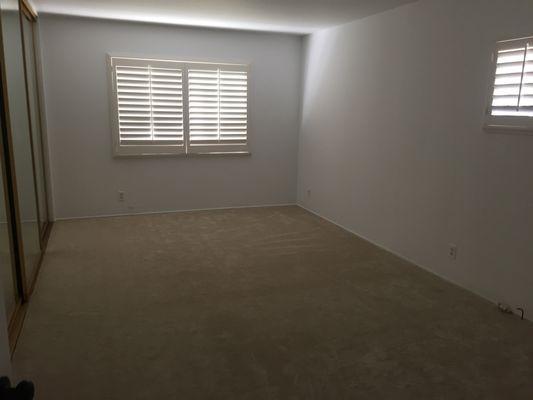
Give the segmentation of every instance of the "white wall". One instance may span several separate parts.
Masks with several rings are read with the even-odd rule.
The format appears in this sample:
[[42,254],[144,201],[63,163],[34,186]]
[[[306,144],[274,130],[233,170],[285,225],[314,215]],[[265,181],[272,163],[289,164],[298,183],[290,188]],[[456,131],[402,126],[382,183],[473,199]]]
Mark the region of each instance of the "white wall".
[[[489,62],[494,43],[499,40],[533,35],[533,3],[529,0],[424,0],[342,26],[313,34],[305,43],[304,82],[299,152],[298,199],[301,204],[330,219],[442,276],[495,301],[506,301],[515,306],[524,306],[533,317],[533,136],[489,134],[481,130],[489,82]],[[447,256],[449,242],[458,244],[458,258],[455,262]]]
[[[294,203],[296,199],[296,176],[301,64],[301,36],[201,29],[46,15],[41,15],[40,28],[51,171],[56,218],[65,218],[123,213],[268,204]],[[250,138],[252,156],[220,156],[126,159],[112,158],[106,53],[148,57],[161,57],[185,60],[206,60],[236,62],[251,62]],[[126,191],[126,203],[118,202],[118,190]]]

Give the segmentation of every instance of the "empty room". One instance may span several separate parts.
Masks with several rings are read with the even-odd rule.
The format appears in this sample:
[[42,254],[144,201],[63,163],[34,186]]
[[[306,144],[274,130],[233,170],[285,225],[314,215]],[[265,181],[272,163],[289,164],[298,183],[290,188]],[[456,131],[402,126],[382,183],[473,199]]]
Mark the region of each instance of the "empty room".
[[147,399],[220,400],[523,400],[533,399],[533,0],[0,0],[0,400],[142,400]]

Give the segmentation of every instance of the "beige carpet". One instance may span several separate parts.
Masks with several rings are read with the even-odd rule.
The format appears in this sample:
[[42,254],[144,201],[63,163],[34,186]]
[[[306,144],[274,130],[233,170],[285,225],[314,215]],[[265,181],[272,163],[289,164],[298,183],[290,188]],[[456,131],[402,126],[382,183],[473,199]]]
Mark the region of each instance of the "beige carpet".
[[227,399],[308,399],[401,399],[418,400],[441,399],[533,399],[533,324],[498,312],[495,306],[386,252],[297,207],[275,207],[67,221],[56,224],[14,360],[16,375],[36,381],[38,400]]

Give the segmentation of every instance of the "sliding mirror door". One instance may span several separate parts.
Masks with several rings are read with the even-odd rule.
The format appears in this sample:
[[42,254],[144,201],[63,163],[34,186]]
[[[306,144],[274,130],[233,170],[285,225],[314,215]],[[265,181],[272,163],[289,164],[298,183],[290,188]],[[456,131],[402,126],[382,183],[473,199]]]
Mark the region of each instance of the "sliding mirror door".
[[[16,276],[15,265],[13,261],[13,255],[11,251],[10,228],[10,220],[8,219],[7,204],[4,188],[4,176],[0,173],[0,277],[1,287],[3,295],[5,308],[5,314],[7,318],[6,326],[9,326],[21,301],[20,293]],[[4,154],[0,154],[0,161],[5,164]]]
[[34,163],[32,145],[33,140],[30,119],[30,115],[28,111],[29,101],[26,88],[25,63],[24,63],[20,8],[18,1],[10,0],[0,0],[2,33],[4,52],[4,64],[6,80],[4,91],[7,95],[7,107],[9,111],[10,130],[12,154],[15,172],[14,176],[16,185],[18,231],[20,240],[19,247],[23,252],[23,258],[21,268],[22,285],[28,295],[35,277],[41,254],[41,246],[39,230],[39,219],[38,215],[36,181],[34,177]]
[[48,226],[48,211],[46,187],[43,148],[41,113],[41,108],[38,85],[36,49],[35,43],[36,37],[35,31],[36,17],[29,9],[23,6],[22,23],[24,50],[24,55],[26,72],[32,139],[32,145],[34,164],[34,170],[37,198],[39,225],[41,240],[43,240]]

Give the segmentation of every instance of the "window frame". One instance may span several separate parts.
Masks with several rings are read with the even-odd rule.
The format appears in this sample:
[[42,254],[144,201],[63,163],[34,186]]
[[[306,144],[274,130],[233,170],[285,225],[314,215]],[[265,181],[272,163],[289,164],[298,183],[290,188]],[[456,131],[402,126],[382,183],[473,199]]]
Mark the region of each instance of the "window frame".
[[[178,156],[213,155],[250,155],[249,147],[250,139],[250,81],[250,63],[237,63],[202,61],[182,61],[163,58],[141,57],[107,54],[107,60],[109,80],[108,86],[111,112],[112,150],[114,157]],[[150,144],[132,145],[125,145],[120,143],[120,136],[118,106],[117,87],[115,65],[125,66],[146,66],[147,60],[156,67],[167,67],[178,68],[182,70],[183,122],[183,134],[184,140],[183,145],[154,145]],[[246,72],[247,80],[246,103],[247,116],[246,142],[238,144],[226,143],[200,144],[191,145],[189,134],[189,101],[188,72],[190,68],[203,68],[201,66]],[[119,64],[114,61],[119,60]]]
[[484,130],[491,132],[497,132],[523,134],[533,135],[533,117],[521,116],[496,116],[492,115],[492,105],[494,97],[496,78],[498,55],[499,51],[510,49],[517,46],[524,45],[533,47],[533,36],[506,40],[497,42],[492,53],[490,66],[491,70],[489,87],[485,112]]

